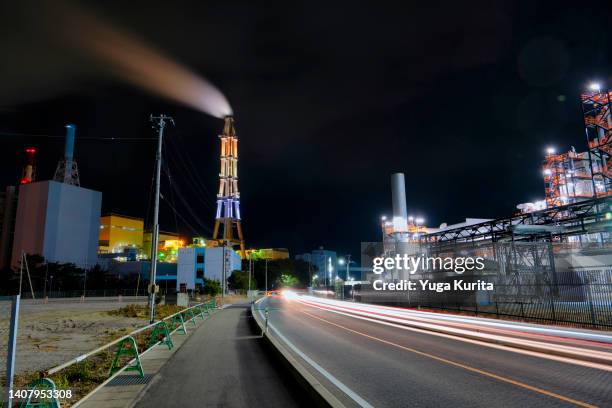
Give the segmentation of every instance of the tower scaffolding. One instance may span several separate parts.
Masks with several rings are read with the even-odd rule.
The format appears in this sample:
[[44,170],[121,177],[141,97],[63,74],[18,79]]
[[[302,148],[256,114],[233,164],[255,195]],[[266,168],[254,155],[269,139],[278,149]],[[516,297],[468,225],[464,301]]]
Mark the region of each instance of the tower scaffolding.
[[[240,246],[240,256],[245,260],[245,245],[241,226],[240,203],[240,194],[238,188],[238,139],[235,131],[233,118],[229,116],[225,118],[223,134],[219,135],[221,143],[219,183],[219,188],[217,196],[217,204],[215,224],[213,234],[213,240],[221,240],[223,245],[234,246]],[[221,238],[219,238],[220,228],[223,224],[223,233]],[[237,234],[236,240],[233,230],[235,226]]]
[[612,194],[612,126],[610,92],[609,90],[602,91],[596,84],[592,90],[581,95],[581,104],[584,118],[585,130],[588,146],[588,154],[592,179],[593,196],[596,197],[608,196]]

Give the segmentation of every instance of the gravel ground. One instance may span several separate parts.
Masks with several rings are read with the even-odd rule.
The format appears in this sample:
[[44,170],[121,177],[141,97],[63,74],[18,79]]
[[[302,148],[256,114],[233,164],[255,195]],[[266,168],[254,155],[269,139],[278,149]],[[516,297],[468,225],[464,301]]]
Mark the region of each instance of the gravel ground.
[[[110,298],[88,298],[83,302],[78,299],[52,299],[47,303],[37,300],[22,300],[20,313],[16,362],[16,373],[44,370],[55,366],[104,344],[109,336],[122,329],[130,331],[147,323],[144,319],[112,316],[106,312],[134,303],[146,303],[146,298],[124,297],[121,301],[116,297]],[[4,377],[5,372],[9,321],[7,306],[0,306],[0,376]]]

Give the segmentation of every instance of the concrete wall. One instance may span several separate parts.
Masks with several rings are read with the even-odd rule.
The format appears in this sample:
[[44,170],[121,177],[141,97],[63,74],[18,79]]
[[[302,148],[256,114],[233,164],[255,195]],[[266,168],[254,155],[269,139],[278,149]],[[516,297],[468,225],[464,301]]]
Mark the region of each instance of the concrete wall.
[[[206,248],[205,255],[205,263],[204,274],[205,278],[221,282],[223,274],[223,259],[224,247],[212,247],[210,248]],[[229,258],[228,265],[226,272],[226,278],[230,277],[232,270],[241,270],[241,259],[238,254],[233,250],[225,247],[225,252]]]
[[196,248],[178,248],[177,273],[176,290],[179,290],[181,284],[185,284],[187,289],[195,289],[196,252]]
[[20,186],[16,220],[12,262],[13,267],[17,267],[22,252],[41,255],[51,262],[73,263],[82,267],[95,265],[97,258],[97,253],[102,193],[79,187],[53,181],[43,181]]

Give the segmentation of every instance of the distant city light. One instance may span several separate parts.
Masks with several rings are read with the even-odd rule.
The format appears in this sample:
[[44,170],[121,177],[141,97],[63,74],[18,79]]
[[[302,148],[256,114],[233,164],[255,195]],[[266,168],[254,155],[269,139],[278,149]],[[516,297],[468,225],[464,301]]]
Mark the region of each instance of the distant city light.
[[384,221],[388,218],[387,217],[383,215],[382,217],[381,215],[381,220]]
[[555,154],[555,149],[552,147],[548,147],[546,150],[547,154],[549,154],[550,155]]
[[414,219],[414,217],[413,216],[409,216],[408,219],[409,221],[413,221]]
[[599,83],[594,82],[588,85],[590,90],[599,92],[601,89],[601,87]]
[[548,176],[552,174],[552,173],[551,169],[544,169],[543,172],[543,174]]
[[344,265],[346,261],[345,260],[344,258],[339,258],[338,260],[338,264],[340,265]]
[[424,219],[420,217],[419,218],[415,218],[417,219],[415,220],[417,224],[422,224],[424,223]]

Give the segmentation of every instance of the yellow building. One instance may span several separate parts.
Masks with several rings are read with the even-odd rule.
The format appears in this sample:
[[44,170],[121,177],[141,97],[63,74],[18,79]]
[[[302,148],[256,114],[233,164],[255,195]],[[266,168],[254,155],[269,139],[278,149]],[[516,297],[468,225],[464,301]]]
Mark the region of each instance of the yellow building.
[[124,249],[128,247],[142,249],[143,243],[143,235],[144,221],[140,218],[125,216],[111,213],[100,217],[99,246],[98,253],[122,253]]
[[247,259],[263,259],[272,260],[289,259],[289,253],[288,249],[284,248],[269,248],[265,249],[252,249],[246,250]]

